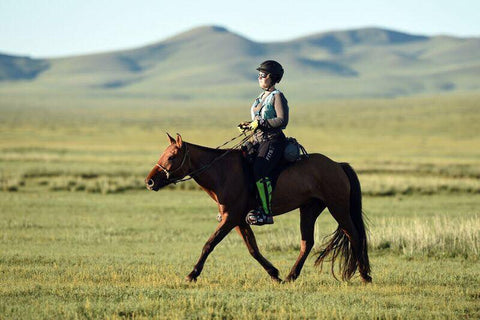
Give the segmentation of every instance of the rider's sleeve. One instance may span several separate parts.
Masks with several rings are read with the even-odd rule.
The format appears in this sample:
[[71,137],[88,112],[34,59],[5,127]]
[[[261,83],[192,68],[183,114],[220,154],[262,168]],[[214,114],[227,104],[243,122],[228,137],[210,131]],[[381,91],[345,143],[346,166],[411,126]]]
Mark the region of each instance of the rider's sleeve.
[[277,117],[266,120],[259,124],[267,128],[283,128],[287,127],[289,115],[288,102],[284,96],[280,91],[278,94],[274,96],[274,106]]

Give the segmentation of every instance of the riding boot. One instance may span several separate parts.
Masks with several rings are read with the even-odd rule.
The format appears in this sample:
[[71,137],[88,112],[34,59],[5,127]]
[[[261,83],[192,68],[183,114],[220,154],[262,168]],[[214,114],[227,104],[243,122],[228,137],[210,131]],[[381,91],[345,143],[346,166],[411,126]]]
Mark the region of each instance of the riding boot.
[[273,224],[273,218],[271,208],[272,187],[270,179],[268,177],[264,177],[256,182],[257,189],[259,197],[261,202],[261,206],[257,209],[249,212],[246,219],[247,223],[254,225]]

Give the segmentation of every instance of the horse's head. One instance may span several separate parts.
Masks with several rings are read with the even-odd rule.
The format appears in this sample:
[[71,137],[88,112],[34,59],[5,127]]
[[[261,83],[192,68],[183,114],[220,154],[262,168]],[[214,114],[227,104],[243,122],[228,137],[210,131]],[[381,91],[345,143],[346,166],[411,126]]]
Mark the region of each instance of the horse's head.
[[186,159],[188,156],[187,146],[182,140],[181,136],[178,133],[176,139],[173,138],[167,133],[170,145],[165,149],[157,163],[149,173],[145,180],[146,185],[149,190],[157,191],[161,188],[167,185],[175,182],[187,175],[189,167],[186,163]]

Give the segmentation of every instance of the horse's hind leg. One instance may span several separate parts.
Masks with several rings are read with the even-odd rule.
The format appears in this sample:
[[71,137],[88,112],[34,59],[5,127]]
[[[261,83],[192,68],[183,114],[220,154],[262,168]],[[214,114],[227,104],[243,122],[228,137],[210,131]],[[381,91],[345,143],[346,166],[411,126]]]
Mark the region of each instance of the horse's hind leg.
[[286,281],[294,281],[299,276],[302,269],[305,261],[309,254],[314,244],[314,230],[315,222],[321,212],[325,209],[325,205],[318,200],[313,200],[300,208],[300,216],[301,244],[300,253],[287,278]]
[[265,258],[261,254],[258,248],[254,234],[250,226],[246,224],[243,224],[236,227],[237,231],[242,237],[251,255],[258,261],[271,277],[275,281],[279,282],[283,281],[279,278],[279,271]]

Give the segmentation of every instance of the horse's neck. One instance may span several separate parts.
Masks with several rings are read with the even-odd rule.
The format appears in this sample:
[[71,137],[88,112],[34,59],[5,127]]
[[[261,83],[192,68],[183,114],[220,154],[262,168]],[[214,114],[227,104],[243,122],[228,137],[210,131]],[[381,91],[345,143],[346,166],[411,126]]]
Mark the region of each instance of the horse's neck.
[[215,160],[223,154],[218,150],[205,147],[199,146],[192,144],[188,144],[189,151],[190,155],[190,163],[192,171],[201,170],[198,174],[193,174],[194,180],[201,186],[207,189],[211,190],[219,185],[220,181],[220,171],[219,167],[220,163],[223,159]]

